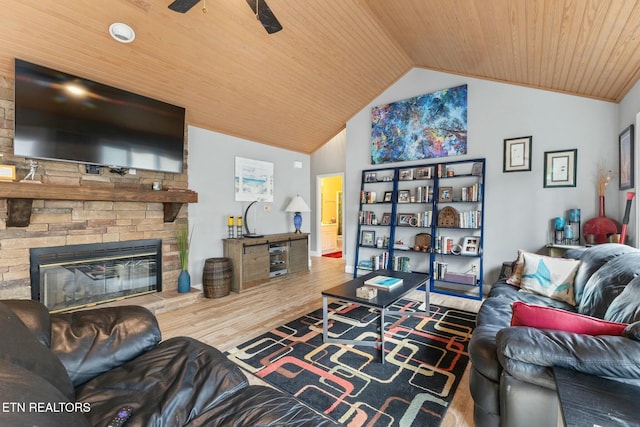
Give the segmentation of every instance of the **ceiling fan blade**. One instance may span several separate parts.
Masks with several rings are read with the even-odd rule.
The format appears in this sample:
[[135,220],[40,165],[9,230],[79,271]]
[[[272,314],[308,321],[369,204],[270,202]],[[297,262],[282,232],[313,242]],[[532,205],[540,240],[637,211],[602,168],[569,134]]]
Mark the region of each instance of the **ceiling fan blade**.
[[168,6],[171,10],[182,13],[186,13],[188,11],[200,1],[201,0],[175,0]]
[[249,5],[254,13],[262,24],[266,31],[270,34],[283,30],[281,25],[264,0],[246,0]]

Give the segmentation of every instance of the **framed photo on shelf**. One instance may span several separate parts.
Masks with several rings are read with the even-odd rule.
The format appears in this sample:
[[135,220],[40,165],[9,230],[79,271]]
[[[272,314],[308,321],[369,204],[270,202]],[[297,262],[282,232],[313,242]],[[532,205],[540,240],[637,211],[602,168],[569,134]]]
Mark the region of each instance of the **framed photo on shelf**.
[[365,182],[369,183],[376,182],[377,182],[377,173],[373,172],[369,172],[365,174]]
[[0,181],[14,181],[16,178],[16,170],[15,165],[0,164]]
[[411,222],[415,215],[411,214],[405,214],[401,213],[399,214],[398,215],[398,225],[401,226],[411,226]]
[[414,178],[414,170],[409,168],[405,169],[401,169],[399,172],[399,180],[413,180]]
[[571,150],[551,151],[544,153],[544,187],[576,187],[576,173],[577,149],[569,149]]
[[443,202],[449,202],[453,201],[453,188],[451,187],[440,187],[439,190],[439,194],[438,201]]
[[460,253],[463,255],[477,255],[479,252],[479,237],[473,236],[464,237],[462,247]]
[[429,166],[430,167],[420,167],[416,169],[415,174],[416,179],[432,179],[433,171],[433,167]]
[[362,230],[364,231],[361,231],[361,240],[360,244],[363,246],[374,246],[375,244],[375,231],[366,230]]
[[622,190],[635,188],[634,187],[634,127],[632,124],[623,131],[619,136],[619,189]]
[[386,191],[384,194],[383,202],[392,202],[393,191]]
[[409,203],[410,201],[410,190],[399,190],[398,195],[398,203]]
[[390,225],[391,221],[391,213],[383,213],[383,215],[381,219],[381,223],[380,224],[384,226]]
[[503,166],[503,172],[508,172],[531,171],[532,136],[523,137],[510,139],[504,139]]

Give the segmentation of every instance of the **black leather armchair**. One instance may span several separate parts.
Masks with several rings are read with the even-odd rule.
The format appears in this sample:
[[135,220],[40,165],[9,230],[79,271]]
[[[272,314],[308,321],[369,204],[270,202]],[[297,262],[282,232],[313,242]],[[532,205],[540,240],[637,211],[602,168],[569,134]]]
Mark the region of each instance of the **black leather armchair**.
[[[571,368],[586,373],[633,384],[640,385],[640,264],[640,250],[617,244],[606,244],[579,251],[569,251],[566,256],[581,260],[574,282],[576,301],[575,306],[534,294],[523,292],[501,280],[494,284],[477,317],[477,324],[469,348],[471,362],[470,387],[474,403],[474,420],[477,427],[557,426],[558,403],[552,366]],[[612,321],[631,324],[624,330],[623,336],[594,336],[561,331],[520,326],[510,327],[513,301],[523,301],[530,304],[550,306]]]
[[0,413],[0,425],[77,426],[106,426],[122,406],[132,407],[132,414],[125,426],[332,426],[337,425],[313,411],[292,397],[268,387],[250,385],[240,369],[215,348],[188,337],[179,337],[163,341],[155,317],[146,309],[134,306],[95,309],[63,314],[49,314],[42,304],[26,300],[0,301],[0,395],[0,401],[11,405]]

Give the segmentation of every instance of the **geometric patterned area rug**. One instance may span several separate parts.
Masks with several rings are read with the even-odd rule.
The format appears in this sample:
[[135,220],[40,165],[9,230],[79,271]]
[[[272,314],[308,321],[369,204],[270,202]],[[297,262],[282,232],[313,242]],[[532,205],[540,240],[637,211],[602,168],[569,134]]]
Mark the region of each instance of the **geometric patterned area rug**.
[[[346,426],[439,426],[450,403],[468,362],[467,346],[475,325],[475,313],[430,304],[430,316],[385,316],[386,345],[385,364],[380,363],[379,347],[357,346],[322,342],[322,309],[317,310],[240,345],[227,352],[227,357],[245,370],[281,390],[294,396],[316,410]],[[329,305],[329,334],[337,338],[379,341],[377,326],[379,315],[376,310],[353,304],[335,302]],[[391,309],[397,311],[415,312],[421,302],[401,298]]]

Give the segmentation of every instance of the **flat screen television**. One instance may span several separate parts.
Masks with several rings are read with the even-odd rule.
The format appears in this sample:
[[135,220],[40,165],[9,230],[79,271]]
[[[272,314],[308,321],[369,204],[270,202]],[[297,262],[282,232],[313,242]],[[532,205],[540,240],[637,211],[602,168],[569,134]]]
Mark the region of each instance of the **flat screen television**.
[[180,107],[22,60],[15,59],[15,122],[14,155],[27,158],[67,161],[127,169],[132,168],[177,173],[182,173],[183,167],[185,109]]

